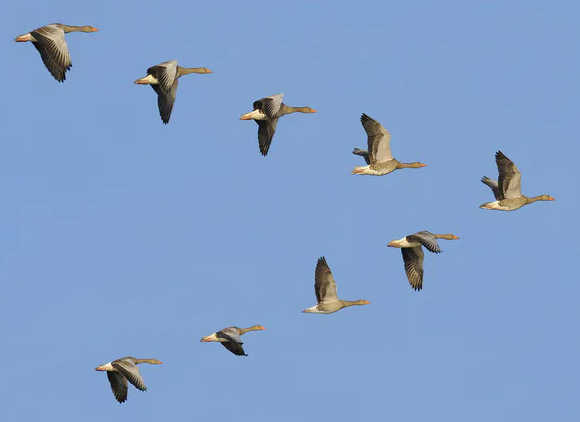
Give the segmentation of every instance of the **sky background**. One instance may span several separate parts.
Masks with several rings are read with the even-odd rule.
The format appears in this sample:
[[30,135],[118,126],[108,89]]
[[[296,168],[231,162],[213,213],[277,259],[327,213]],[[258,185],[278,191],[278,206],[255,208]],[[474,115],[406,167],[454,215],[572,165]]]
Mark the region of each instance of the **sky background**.
[[[2,421],[302,421],[306,420],[481,421],[577,421],[580,385],[579,284],[576,266],[579,255],[578,127],[580,58],[577,2],[526,1],[343,2],[235,2],[50,1],[7,2],[3,7],[2,138],[0,145],[0,286],[3,380],[0,387]],[[73,65],[63,85],[51,78],[33,45],[14,43],[14,37],[51,22],[99,27],[97,34],[67,34]],[[367,143],[359,118],[364,111],[391,131],[393,153],[400,161],[422,161],[429,166],[378,177],[350,175],[353,167],[363,162],[350,151]],[[479,178],[498,176],[493,154],[500,148],[522,171],[522,193],[532,196],[547,193],[557,198],[506,214],[477,208],[494,197]],[[169,126],[161,123],[153,90],[133,83],[149,66],[175,58],[183,66],[206,66],[215,73],[182,77]],[[424,291],[412,291],[405,276],[400,250],[385,247],[387,242],[424,229],[461,236],[459,241],[439,241],[444,253],[425,255]],[[281,92],[289,105],[314,107],[318,113],[282,117],[267,158],[259,155],[256,123],[239,120],[257,98]],[[96,366],[127,355],[159,358],[165,364],[140,368],[149,390],[143,393],[130,386],[127,403],[116,403],[105,375],[94,371]],[[315,304],[313,281],[316,258],[326,256],[343,299],[369,299],[371,305],[346,309],[331,315],[305,315],[299,311]],[[267,331],[245,334],[246,358],[234,356],[218,344],[199,343],[200,338],[229,325],[248,326],[262,323]]]

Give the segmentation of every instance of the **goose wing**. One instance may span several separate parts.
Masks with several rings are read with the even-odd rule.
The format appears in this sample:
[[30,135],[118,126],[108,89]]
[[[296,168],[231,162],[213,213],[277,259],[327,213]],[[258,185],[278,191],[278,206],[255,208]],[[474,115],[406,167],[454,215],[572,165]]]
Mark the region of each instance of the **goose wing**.
[[126,402],[127,396],[128,386],[126,378],[118,372],[111,371],[107,371],[107,376],[113,393],[116,399],[120,403]]
[[427,231],[421,231],[411,235],[405,236],[409,242],[418,242],[420,243],[431,252],[436,253],[442,252],[441,251],[436,238],[431,232]]
[[175,79],[172,86],[168,92],[156,84],[152,84],[151,86],[158,96],[158,107],[161,119],[165,125],[169,122],[176,96],[178,84],[178,79]]
[[388,161],[393,159],[390,146],[390,134],[380,123],[363,113],[361,116],[361,122],[367,134],[368,151],[370,162],[371,164]]
[[254,101],[253,106],[254,110],[259,110],[263,112],[269,119],[273,119],[277,116],[281,106],[284,94],[280,93],[282,94],[278,94],[262,98],[258,100]]
[[236,355],[243,356],[247,356],[247,355],[242,347],[243,343],[239,334],[239,331],[234,328],[236,327],[228,327],[216,333],[219,338],[227,340],[220,343],[231,352]]
[[57,81],[62,82],[66,79],[65,72],[70,69],[72,65],[68,48],[66,43],[64,31],[55,25],[47,25],[30,32],[35,40],[32,43],[39,52],[46,67],[52,75]]
[[356,155],[363,157],[363,158],[368,165],[370,165],[369,155],[368,151],[359,149],[360,148],[354,148],[352,152],[355,156]]
[[123,359],[113,361],[111,365],[133,385],[139,390],[144,391],[147,389],[138,368],[135,363],[131,360]]
[[495,156],[499,174],[498,180],[499,192],[501,199],[508,199],[521,197],[521,174],[513,162],[500,151],[497,151]]
[[499,190],[498,182],[485,176],[481,178],[481,182],[487,185],[492,191],[496,200],[502,200]]
[[401,248],[402,255],[406,274],[411,287],[415,290],[422,290],[423,274],[423,266],[424,254],[420,245],[416,247],[408,248]]
[[259,148],[262,155],[266,156],[269,150],[278,122],[278,117],[273,119],[259,120],[255,120],[259,127],[258,132]]
[[159,87],[167,92],[171,90],[177,77],[177,61],[173,60],[157,64],[159,65],[152,66],[147,69],[147,74],[151,75],[157,79]]
[[324,257],[318,259],[315,271],[315,291],[318,303],[338,301],[336,284],[331,271]]

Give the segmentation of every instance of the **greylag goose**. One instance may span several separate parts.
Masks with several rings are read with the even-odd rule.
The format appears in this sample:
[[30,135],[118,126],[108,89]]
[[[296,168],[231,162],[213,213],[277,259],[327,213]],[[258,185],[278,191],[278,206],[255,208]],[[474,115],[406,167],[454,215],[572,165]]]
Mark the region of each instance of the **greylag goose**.
[[549,195],[545,194],[533,197],[527,197],[521,194],[521,173],[512,161],[500,151],[497,151],[495,155],[500,180],[496,181],[485,176],[480,180],[491,189],[495,197],[496,201],[484,203],[479,207],[486,209],[508,211],[512,211],[520,208],[525,205],[538,201],[552,201],[555,199]]
[[170,60],[148,68],[146,76],[135,81],[136,84],[149,84],[158,95],[158,105],[159,111],[162,121],[166,124],[169,122],[173,106],[175,101],[179,78],[184,75],[193,73],[204,74],[213,73],[205,67],[189,68],[182,67],[178,65],[176,60]]
[[370,302],[366,300],[359,300],[351,301],[338,299],[337,294],[337,289],[335,281],[331,271],[324,257],[318,259],[315,271],[315,283],[314,288],[318,304],[304,310],[302,312],[311,313],[319,313],[328,314],[333,313],[345,307],[356,305],[363,305],[370,304]]
[[273,137],[275,132],[279,117],[289,114],[298,112],[305,113],[314,113],[317,111],[309,107],[296,107],[288,106],[282,102],[284,94],[280,93],[254,101],[252,111],[241,116],[239,120],[254,120],[258,125],[258,131],[259,149],[263,156],[267,155]]
[[368,164],[367,166],[358,166],[353,169],[352,174],[362,174],[379,176],[388,174],[398,169],[409,168],[417,168],[424,167],[427,165],[419,162],[403,163],[393,158],[390,146],[390,134],[380,123],[363,113],[360,119],[363,126],[367,134],[368,151],[363,150],[356,148],[353,150],[353,154],[362,156]]
[[127,380],[138,389],[144,392],[147,388],[137,366],[135,366],[142,363],[157,364],[162,364],[162,362],[156,359],[139,359],[130,357],[124,357],[94,368],[98,371],[106,371],[108,379],[110,383],[112,391],[116,399],[120,403],[126,402],[127,397],[128,385]]
[[20,36],[16,37],[15,42],[26,42],[30,41],[39,52],[46,67],[52,75],[57,81],[62,82],[66,79],[65,73],[70,69],[72,65],[69,52],[65,38],[65,33],[74,32],[95,32],[99,29],[87,25],[83,26],[71,26],[58,23],[54,23],[40,27]]
[[424,254],[421,246],[434,253],[440,253],[441,251],[438,244],[437,239],[441,239],[454,240],[460,238],[453,234],[434,234],[427,231],[421,231],[414,234],[406,236],[398,240],[393,240],[388,243],[388,247],[396,247],[401,249],[406,274],[411,287],[415,290],[422,290],[423,274],[424,274],[423,267]]
[[240,356],[247,356],[242,346],[243,344],[240,336],[248,332],[253,331],[266,330],[262,325],[255,325],[247,328],[239,328],[235,326],[228,327],[204,337],[199,341],[204,342],[219,342],[228,350],[234,354]]

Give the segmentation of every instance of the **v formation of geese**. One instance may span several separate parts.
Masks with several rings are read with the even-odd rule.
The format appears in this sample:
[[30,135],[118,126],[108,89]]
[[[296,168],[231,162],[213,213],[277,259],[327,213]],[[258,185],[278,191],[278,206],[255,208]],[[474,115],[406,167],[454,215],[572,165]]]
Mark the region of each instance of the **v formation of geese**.
[[[71,32],[96,32],[97,28],[90,26],[73,26],[56,23],[43,26],[17,37],[15,42],[31,42],[39,52],[42,60],[48,70],[57,81],[63,82],[72,63],[64,35]],[[367,165],[355,167],[351,174],[382,176],[399,169],[426,167],[422,162],[403,163],[393,157],[390,144],[391,135],[379,122],[363,113],[360,119],[367,136],[367,150],[356,148],[351,153],[363,157]],[[554,201],[553,197],[546,194],[528,198],[521,193],[521,175],[514,163],[499,150],[495,156],[499,176],[497,181],[486,177],[481,179],[493,192],[496,201],[483,203],[480,208],[492,210],[512,211],[536,201]],[[206,67],[181,67],[175,59],[149,67],[146,76],[136,80],[135,84],[149,84],[157,95],[159,113],[164,124],[169,123],[176,96],[179,77],[192,73],[206,74],[213,73]],[[434,254],[441,252],[437,239],[455,240],[460,238],[453,234],[435,234],[428,231],[421,231],[389,242],[387,246],[401,249],[405,272],[411,288],[419,292],[423,287],[424,270],[423,265],[424,258],[423,247]],[[240,116],[240,120],[254,120],[258,126],[258,141],[260,153],[265,157],[268,153],[280,117],[294,113],[316,113],[313,108],[306,106],[296,107],[287,105],[282,102],[284,94],[276,94],[253,101],[253,110]],[[325,257],[320,257],[315,266],[314,287],[317,304],[302,310],[306,313],[332,314],[346,307],[370,304],[367,300],[361,299],[352,301],[339,299],[335,280]],[[156,359],[139,359],[128,356],[97,366],[96,371],[106,371],[114,396],[118,402],[123,403],[127,400],[128,382],[143,392],[147,389],[137,366],[142,363],[157,365],[163,363]],[[264,330],[263,325],[255,325],[247,328],[227,327],[202,338],[200,342],[218,342],[234,355],[246,357],[241,336],[247,332]]]

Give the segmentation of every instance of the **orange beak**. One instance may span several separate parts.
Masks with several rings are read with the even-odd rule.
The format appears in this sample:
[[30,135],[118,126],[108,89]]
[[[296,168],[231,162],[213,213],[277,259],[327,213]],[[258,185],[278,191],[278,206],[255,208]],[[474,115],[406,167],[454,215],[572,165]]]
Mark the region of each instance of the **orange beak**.
[[17,42],[25,42],[30,41],[30,36],[29,34],[25,34],[25,35],[18,36],[15,40]]
[[555,198],[550,196],[549,199],[550,201],[554,201],[555,199]]
[[387,246],[390,247],[395,247],[394,241],[389,241],[391,242],[388,242]]
[[102,367],[104,366],[99,366],[94,369],[97,371],[105,371],[107,370]]

